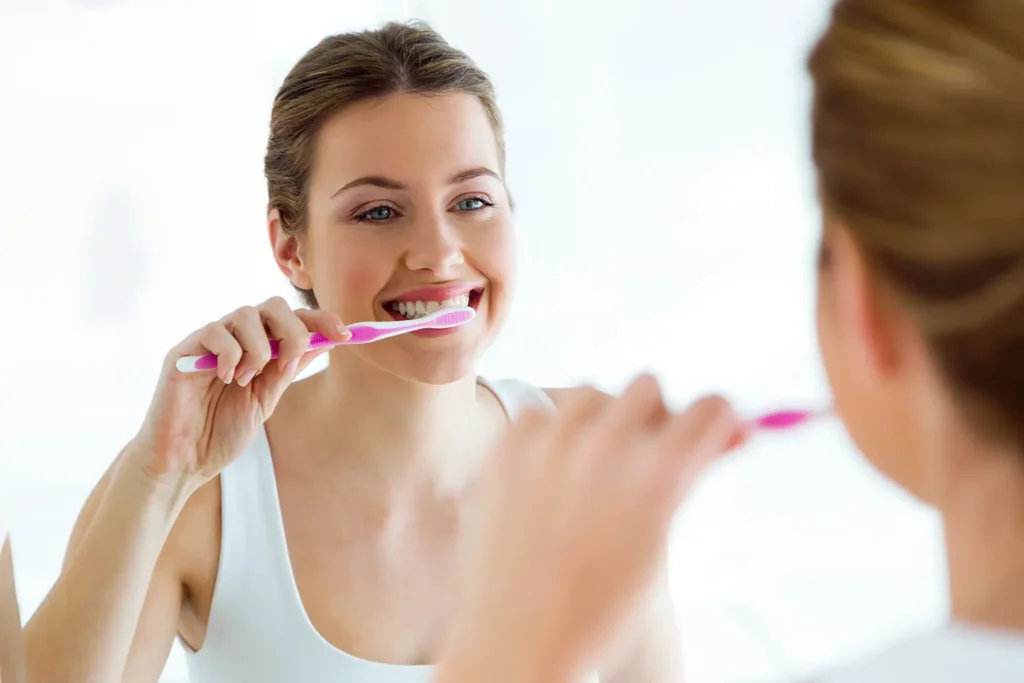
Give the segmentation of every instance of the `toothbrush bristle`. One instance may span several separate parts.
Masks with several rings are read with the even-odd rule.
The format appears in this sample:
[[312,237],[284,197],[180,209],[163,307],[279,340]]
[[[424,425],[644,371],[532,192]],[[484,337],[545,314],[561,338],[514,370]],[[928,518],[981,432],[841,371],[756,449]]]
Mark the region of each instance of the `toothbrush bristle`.
[[471,320],[475,314],[475,310],[468,307],[458,309],[444,313],[431,323],[429,327],[440,328],[455,327]]
[[358,344],[371,342],[381,338],[385,339],[403,333],[426,329],[440,329],[458,326],[472,319],[475,314],[475,310],[469,307],[439,311],[420,318],[416,318],[401,322],[398,328],[383,332],[370,326],[355,325],[349,328],[353,336],[346,344]]

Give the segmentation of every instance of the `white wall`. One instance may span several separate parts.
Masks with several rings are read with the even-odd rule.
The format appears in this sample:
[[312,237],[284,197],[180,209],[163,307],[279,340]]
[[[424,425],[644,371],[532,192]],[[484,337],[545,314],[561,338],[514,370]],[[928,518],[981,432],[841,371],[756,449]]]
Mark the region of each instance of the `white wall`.
[[[264,237],[261,162],[272,95],[291,63],[325,34],[415,15],[426,19],[494,75],[508,126],[509,180],[517,200],[523,271],[516,312],[483,369],[488,375],[518,375],[548,386],[587,380],[614,390],[639,369],[655,369],[680,402],[706,390],[724,391],[749,410],[826,400],[811,327],[812,265],[817,218],[807,157],[807,90],[802,57],[825,15],[825,0],[668,0],[567,2],[478,0],[245,2],[241,0],[37,2],[0,0],[0,359],[0,513],[11,521],[25,613],[34,608],[54,578],[74,516],[90,487],[136,427],[147,405],[161,356],[186,332],[233,307],[289,290],[273,265]],[[756,681],[810,671],[935,622],[946,614],[936,518],[892,489],[858,458],[837,425],[822,425],[791,436],[761,441],[712,472],[681,516],[674,549],[674,583],[686,632],[691,683]],[[167,670],[168,680],[185,675],[177,652]]]

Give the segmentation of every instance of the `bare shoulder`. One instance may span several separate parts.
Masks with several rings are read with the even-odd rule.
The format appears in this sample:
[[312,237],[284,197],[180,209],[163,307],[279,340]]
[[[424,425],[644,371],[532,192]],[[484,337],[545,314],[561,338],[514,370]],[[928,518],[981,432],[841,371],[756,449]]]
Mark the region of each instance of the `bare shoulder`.
[[575,387],[545,388],[543,390],[550,398],[557,409],[561,410],[567,405],[581,397],[590,394],[596,393],[605,398],[611,398],[611,395],[598,390],[591,386],[577,386]]
[[681,637],[676,620],[676,612],[669,585],[667,567],[663,559],[657,575],[622,625],[612,645],[603,653],[600,669],[602,682],[614,683],[640,681],[665,682],[682,680],[684,674],[681,641]]

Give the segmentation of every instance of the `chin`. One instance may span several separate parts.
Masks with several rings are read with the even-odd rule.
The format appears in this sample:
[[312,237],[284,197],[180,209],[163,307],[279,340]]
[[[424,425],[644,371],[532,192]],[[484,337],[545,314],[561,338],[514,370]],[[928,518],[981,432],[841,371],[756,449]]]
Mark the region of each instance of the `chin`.
[[910,496],[924,504],[932,506],[935,502],[934,497],[926,484],[927,479],[913,453],[908,451],[882,448],[861,448],[862,454],[872,467],[889,481]]
[[928,485],[928,470],[926,461],[912,434],[913,415],[901,413],[898,403],[881,396],[872,396],[869,402],[866,397],[856,406],[860,410],[853,410],[837,401],[837,412],[843,421],[852,442],[872,467],[892,483],[923,503],[930,504],[932,497]]

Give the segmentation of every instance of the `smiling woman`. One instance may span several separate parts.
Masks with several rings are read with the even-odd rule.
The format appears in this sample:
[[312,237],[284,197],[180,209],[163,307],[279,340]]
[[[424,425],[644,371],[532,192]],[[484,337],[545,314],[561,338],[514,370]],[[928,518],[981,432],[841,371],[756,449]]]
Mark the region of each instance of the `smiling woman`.
[[[279,186],[274,180],[278,148],[299,149],[278,139],[282,127],[273,127],[267,161],[270,198],[270,227],[279,265],[311,306],[333,311],[344,320],[391,319],[394,303],[425,315],[428,304],[467,294],[478,315],[469,329],[445,336],[444,345],[422,350],[422,338],[353,350],[351,356],[413,380],[444,384],[471,373],[478,358],[491,343],[507,315],[514,268],[511,210],[501,172],[503,157],[497,113],[488,116],[490,93],[432,91],[412,81],[404,90],[351,104],[320,125],[315,151],[310,153],[303,212],[290,211],[289,185]],[[311,123],[320,108],[318,99],[330,96],[330,89],[311,91],[304,110]],[[300,104],[282,104],[282,94],[275,110],[299,117]],[[435,357],[434,363],[422,362],[425,350]],[[328,40],[321,49],[340,49]],[[294,72],[281,91],[286,93]]]
[[[552,410],[578,390],[545,391],[518,381],[486,381],[475,374],[478,361],[499,332],[508,314],[515,271],[511,200],[506,186],[502,126],[490,80],[470,59],[423,25],[390,24],[378,30],[328,37],[303,57],[287,76],[274,102],[265,165],[269,197],[267,227],[277,265],[310,307],[293,311],[279,298],[235,311],[193,333],[169,352],[146,421],[91,494],[76,524],[60,577],[27,626],[28,661],[34,680],[156,681],[176,637],[185,645],[192,682],[332,681],[426,682],[461,583],[460,562],[483,498],[476,482],[495,441],[524,407]],[[664,582],[659,579],[601,668],[604,680],[676,680],[678,644]],[[327,370],[291,383],[319,352],[308,352],[311,332],[340,342],[349,334],[341,321],[389,321],[419,317],[449,306],[468,306],[476,311],[471,322],[450,330],[420,331],[376,343],[333,347]],[[216,371],[180,373],[175,363],[185,355],[215,353]],[[278,340],[278,359],[271,360],[271,337]]]

